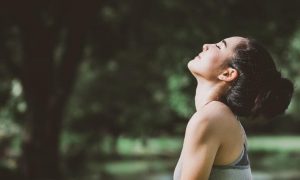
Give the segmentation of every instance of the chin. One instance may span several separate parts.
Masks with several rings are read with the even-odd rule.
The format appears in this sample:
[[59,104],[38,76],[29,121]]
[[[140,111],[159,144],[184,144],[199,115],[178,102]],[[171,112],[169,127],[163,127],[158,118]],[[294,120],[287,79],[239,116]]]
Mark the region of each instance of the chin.
[[197,62],[196,64],[195,60],[190,60],[192,61],[189,61],[187,65],[188,69],[192,72],[196,72],[197,70]]
[[197,62],[197,61],[192,60],[188,62],[187,66],[192,75],[196,78],[202,77],[203,72],[202,72],[200,67],[198,63]]
[[195,59],[193,59],[189,61],[187,65],[188,68],[191,69],[196,66],[196,62]]
[[188,68],[190,72],[193,76],[196,76],[197,72],[194,68],[192,65],[191,67],[188,63]]
[[187,65],[188,69],[191,70],[191,69],[192,64],[191,66],[192,62],[191,63],[192,60],[188,62]]

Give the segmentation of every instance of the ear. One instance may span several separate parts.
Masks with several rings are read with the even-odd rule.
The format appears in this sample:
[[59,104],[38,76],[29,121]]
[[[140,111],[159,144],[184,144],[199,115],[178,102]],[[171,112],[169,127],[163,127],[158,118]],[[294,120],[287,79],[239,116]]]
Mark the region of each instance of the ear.
[[218,79],[223,81],[230,82],[235,80],[238,76],[238,71],[235,69],[230,67],[226,69],[218,76]]

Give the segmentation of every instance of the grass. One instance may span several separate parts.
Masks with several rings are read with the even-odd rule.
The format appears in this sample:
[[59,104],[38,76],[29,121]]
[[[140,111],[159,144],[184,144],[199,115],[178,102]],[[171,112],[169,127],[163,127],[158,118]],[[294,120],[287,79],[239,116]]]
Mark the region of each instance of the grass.
[[[181,149],[183,138],[169,137],[151,138],[147,139],[147,143],[144,145],[140,139],[134,139],[122,137],[118,141],[117,146],[118,152],[122,155],[175,155],[179,153]],[[260,152],[258,151],[267,152],[279,152],[286,153],[299,152],[300,146],[300,136],[292,136],[254,136],[248,137],[248,148],[249,152]]]
[[122,137],[118,141],[117,146],[118,152],[122,155],[161,155],[176,154],[180,149],[182,145],[182,140],[179,138],[162,137],[160,138],[151,138],[147,139],[146,144],[142,144],[144,143],[139,139],[134,139]]
[[[89,162],[89,167],[90,173],[87,174],[95,177],[94,179],[131,179],[146,179],[146,176],[150,180],[154,179],[156,180],[171,179],[182,145],[183,138],[170,137],[148,138],[144,143],[141,139],[135,138],[137,139],[122,137],[117,140],[117,150],[121,157],[130,157],[103,161],[101,162],[97,161]],[[284,172],[286,175],[279,179],[289,179],[293,175],[294,179],[300,178],[297,167],[300,165],[300,151],[300,136],[248,136],[248,145],[250,158],[252,161],[252,169],[254,174],[255,180],[262,179],[271,179],[274,177],[279,177],[278,173],[284,176]],[[94,178],[89,177],[84,179],[92,179]],[[106,175],[106,177],[101,178],[101,176]]]
[[248,137],[248,141],[249,151],[252,152],[262,151],[269,152],[280,152],[285,153],[298,152],[299,154],[300,144],[300,136],[254,136],[252,137]]

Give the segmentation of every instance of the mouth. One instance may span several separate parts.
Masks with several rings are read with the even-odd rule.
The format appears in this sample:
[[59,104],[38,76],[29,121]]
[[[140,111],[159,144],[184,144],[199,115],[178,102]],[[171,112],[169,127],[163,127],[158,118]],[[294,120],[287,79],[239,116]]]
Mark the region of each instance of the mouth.
[[200,60],[201,58],[200,53],[198,56],[195,57]]

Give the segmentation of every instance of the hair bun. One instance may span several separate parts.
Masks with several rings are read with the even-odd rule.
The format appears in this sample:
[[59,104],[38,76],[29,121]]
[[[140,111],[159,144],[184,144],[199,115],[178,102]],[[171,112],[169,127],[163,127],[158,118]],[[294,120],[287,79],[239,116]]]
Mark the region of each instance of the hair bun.
[[274,77],[270,84],[267,88],[263,88],[263,89],[256,98],[254,107],[252,110],[255,116],[260,115],[270,118],[281,114],[284,113],[290,103],[294,90],[294,88],[293,83],[289,80],[285,78],[282,78],[280,72],[278,72],[276,77]]

